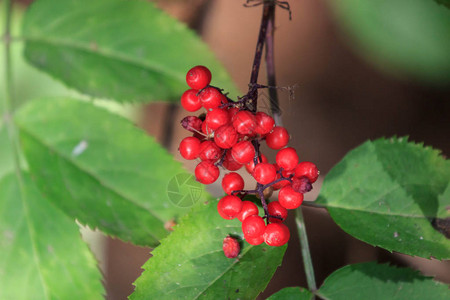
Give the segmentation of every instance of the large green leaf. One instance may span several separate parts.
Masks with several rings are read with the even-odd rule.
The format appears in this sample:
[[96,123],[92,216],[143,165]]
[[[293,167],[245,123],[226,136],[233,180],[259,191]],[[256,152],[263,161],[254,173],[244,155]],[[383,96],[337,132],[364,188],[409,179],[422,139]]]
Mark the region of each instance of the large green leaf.
[[[151,138],[127,120],[88,103],[64,98],[59,99],[43,99],[30,102],[17,113],[15,119],[19,128],[23,147],[32,175],[38,186],[55,204],[71,216],[92,227],[97,227],[106,233],[140,245],[154,246],[167,234],[164,223],[188,212],[186,207],[177,206],[170,202],[168,192],[177,193],[178,185],[171,185],[179,174],[187,174],[178,162]],[[196,193],[181,193],[180,197],[189,196],[193,203],[205,195],[204,188],[194,182],[187,182],[192,185]]]
[[[449,57],[450,49],[450,10],[430,0],[384,0],[370,1],[350,0],[328,1],[335,10],[339,20],[343,27],[349,34],[355,43],[355,49],[371,63],[380,69],[399,76],[408,76],[429,82],[444,85],[450,82],[450,61]],[[443,4],[449,5],[449,0],[439,0]]]
[[136,289],[129,299],[253,299],[265,288],[276,269],[281,263],[286,247],[271,247],[264,244],[259,246],[251,246],[246,242],[242,242],[241,253],[237,259],[229,259],[224,256],[222,248],[222,241],[228,234],[238,237],[242,236],[241,226],[238,220],[224,220],[217,213],[217,201],[213,200],[195,207],[193,211],[185,217],[172,234],[161,242],[160,246],[153,251],[153,257],[149,259],[143,267],[145,270],[135,283]]
[[397,268],[386,264],[380,265],[370,262],[345,266],[331,274],[324,282],[318,293],[321,298],[329,300],[366,299],[395,299],[416,300],[429,299],[438,300],[450,299],[450,291],[446,285],[435,281],[428,277],[424,277],[416,271],[406,268]]
[[309,300],[313,299],[314,295],[308,290],[303,288],[297,287],[287,287],[270,296],[267,300]]
[[235,95],[237,90],[224,69],[204,43],[188,28],[155,7],[152,2],[135,0],[38,0],[29,9],[25,16],[23,31],[26,41],[25,56],[32,64],[80,91],[98,97],[105,97],[123,101],[176,100],[188,88],[185,82],[186,72],[192,67],[199,64],[208,66],[213,74],[213,84],[221,87]]
[[369,141],[347,154],[345,158],[332,169],[325,179],[317,203],[326,206],[335,222],[348,233],[366,242],[386,249],[427,258],[431,256],[441,259],[450,259],[450,240],[431,225],[437,220],[448,219],[450,215],[448,208],[450,204],[449,190],[450,174],[450,162],[439,155],[439,152],[428,147],[408,142],[406,137]]
[[447,6],[449,9],[450,7],[450,0],[434,0],[440,4]]
[[21,183],[15,175],[7,175],[0,180],[0,232],[2,236],[0,240],[0,299],[26,300],[31,299],[102,299],[103,290],[100,271],[97,269],[96,262],[86,245],[81,239],[78,226],[41,196],[28,175],[24,173]]

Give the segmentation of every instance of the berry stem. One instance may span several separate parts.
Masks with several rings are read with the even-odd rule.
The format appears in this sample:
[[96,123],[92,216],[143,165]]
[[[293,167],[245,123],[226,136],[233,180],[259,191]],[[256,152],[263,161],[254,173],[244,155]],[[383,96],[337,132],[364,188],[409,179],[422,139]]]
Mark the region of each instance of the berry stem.
[[[317,290],[314,271],[309,246],[303,215],[301,206],[296,211],[296,221],[297,229],[299,234],[300,244],[305,272],[309,290],[313,292]],[[275,9],[275,5],[271,5],[268,9],[268,28],[266,34],[266,69],[268,86],[276,86],[275,66],[274,59],[274,31]],[[282,126],[281,111],[280,113],[277,89],[269,89],[271,109],[275,122],[276,126]]]

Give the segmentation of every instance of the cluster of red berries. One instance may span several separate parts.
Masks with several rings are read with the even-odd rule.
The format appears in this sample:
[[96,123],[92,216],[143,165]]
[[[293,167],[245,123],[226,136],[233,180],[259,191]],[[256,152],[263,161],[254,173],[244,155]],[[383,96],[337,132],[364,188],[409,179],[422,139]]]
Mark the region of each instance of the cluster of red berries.
[[[191,113],[203,108],[207,111],[199,116],[188,116],[181,121],[183,128],[193,132],[193,136],[187,137],[182,140],[179,147],[180,154],[187,160],[199,159],[200,161],[195,170],[196,179],[202,184],[211,184],[218,179],[220,172],[219,167],[232,171],[223,176],[222,187],[227,195],[220,200],[217,207],[218,213],[226,220],[237,218],[242,222],[242,228],[245,240],[252,245],[258,245],[264,242],[271,246],[283,246],[289,239],[290,235],[288,227],[282,223],[287,216],[287,209],[295,209],[303,203],[303,194],[310,191],[319,174],[317,167],[311,162],[300,162],[295,148],[287,147],[290,137],[285,127],[276,126],[273,118],[266,113],[252,111],[249,104],[250,98],[245,96],[235,102],[228,98],[220,89],[210,85],[212,73],[205,66],[196,66],[187,72],[186,81],[190,89],[183,93],[181,100],[182,107]],[[240,174],[233,172],[244,166],[257,182],[255,190],[244,190],[244,181]],[[265,141],[268,147],[278,151],[275,164],[269,163],[265,155],[259,151],[261,141]],[[241,200],[248,194],[256,194],[261,200],[264,210],[264,217],[259,216],[259,210],[254,202]],[[269,197],[274,190],[279,190],[278,200],[266,204],[265,198]]]

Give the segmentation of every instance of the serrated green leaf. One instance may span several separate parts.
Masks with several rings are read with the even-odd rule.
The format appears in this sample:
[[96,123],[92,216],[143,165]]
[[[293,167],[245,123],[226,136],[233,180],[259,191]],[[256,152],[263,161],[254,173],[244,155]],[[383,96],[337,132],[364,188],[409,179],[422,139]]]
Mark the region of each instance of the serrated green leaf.
[[382,247],[388,250],[427,258],[433,256],[439,259],[450,259],[450,240],[431,225],[435,218],[443,219],[449,218],[450,212],[448,208],[450,204],[450,198],[446,192],[450,181],[450,162],[439,155],[439,152],[428,147],[408,142],[406,137],[369,141],[348,153],[341,162],[336,165],[325,178],[317,203],[326,206],[335,222],[344,230],[355,237],[373,245]]
[[161,242],[159,246],[152,252],[153,256],[143,265],[144,271],[135,283],[136,289],[129,299],[253,299],[265,288],[276,269],[281,263],[286,247],[271,247],[266,245],[252,246],[245,242],[241,242],[241,251],[238,259],[229,259],[224,256],[222,248],[223,239],[229,234],[236,237],[242,236],[241,226],[238,220],[224,220],[217,213],[217,200],[212,200],[207,203],[196,206],[191,213],[185,216],[172,234]]
[[[410,77],[434,84],[447,85],[450,81],[450,60],[448,54],[450,50],[450,11],[445,7],[430,0],[380,0],[376,1],[342,0],[340,1],[329,1],[335,11],[339,21],[354,42],[354,49],[376,67],[381,70],[399,77]],[[449,5],[449,0],[438,0],[442,4]]]
[[310,300],[314,298],[314,296],[309,290],[299,287],[287,287],[270,296],[267,300]]
[[331,274],[324,282],[319,290],[318,295],[324,299],[330,300],[349,299],[400,299],[411,300],[415,299],[419,300],[426,299],[450,299],[450,291],[446,285],[435,281],[429,277],[425,277],[421,275],[416,271],[406,268],[398,268],[384,264],[379,265],[375,263],[371,262],[345,266]]
[[0,299],[26,300],[31,299],[101,299],[104,292],[101,282],[101,275],[96,266],[95,260],[85,244],[81,239],[78,226],[41,196],[27,173],[23,173],[23,183],[20,183],[15,175],[7,175],[0,180],[0,233],[2,237],[0,243]]
[[[49,199],[69,215],[93,228],[97,227],[106,233],[140,245],[154,246],[168,233],[164,226],[165,222],[184,214],[188,211],[188,207],[204,197],[206,193],[201,185],[194,180],[186,182],[189,176],[179,163],[143,131],[137,128],[129,121],[88,103],[65,98],[57,99],[40,99],[29,103],[16,114],[15,120],[20,132],[22,144],[33,178],[38,186]],[[189,198],[191,203],[177,203],[185,199],[175,199],[171,196],[178,193]],[[192,193],[179,192],[178,187],[187,184]],[[177,184],[177,175],[186,179],[182,182]]]
[[225,70],[205,44],[188,28],[158,9],[151,2],[135,0],[76,0],[65,1],[53,0],[37,0],[29,9],[25,16],[23,31],[26,41],[25,56],[33,65],[86,94],[114,99],[122,102],[127,101],[146,102],[156,100],[178,100],[184,90],[188,88],[185,82],[186,71],[199,64],[209,67],[213,74],[213,84],[222,88],[234,95],[239,93]]

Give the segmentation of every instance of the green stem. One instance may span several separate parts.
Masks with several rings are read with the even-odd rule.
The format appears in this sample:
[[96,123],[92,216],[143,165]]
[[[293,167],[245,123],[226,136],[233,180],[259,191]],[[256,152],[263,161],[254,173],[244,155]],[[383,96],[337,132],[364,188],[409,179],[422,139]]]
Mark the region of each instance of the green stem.
[[12,5],[12,0],[6,0],[5,5],[5,14],[4,19],[5,21],[4,26],[5,30],[3,35],[4,49],[5,85],[4,96],[2,101],[4,112],[3,118],[7,131],[13,155],[14,165],[16,174],[20,183],[22,183],[22,176],[20,164],[19,145],[17,138],[15,126],[12,119],[12,105],[13,101],[12,92],[12,85],[13,87],[12,78],[11,53],[10,45],[11,41],[11,27]]
[[300,206],[296,211],[296,223],[298,231],[304,267],[306,275],[308,287],[310,291],[315,292],[317,291],[317,286],[316,286],[314,270],[311,257],[308,239],[305,226],[302,209]]
[[[314,272],[305,225],[303,217],[302,209],[301,207],[296,210],[296,222],[299,235],[304,267],[307,280],[308,288],[313,292],[317,291]],[[275,3],[272,3],[269,7],[269,14],[266,35],[266,67],[268,83],[269,86],[276,86],[274,55],[274,37]],[[279,108],[279,103],[277,90],[274,88],[269,88],[270,104],[272,113],[274,117],[276,125],[282,126],[281,112]]]

